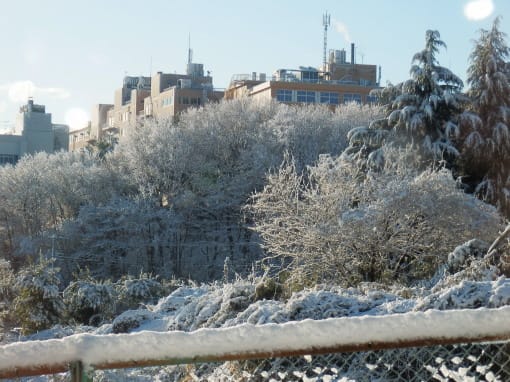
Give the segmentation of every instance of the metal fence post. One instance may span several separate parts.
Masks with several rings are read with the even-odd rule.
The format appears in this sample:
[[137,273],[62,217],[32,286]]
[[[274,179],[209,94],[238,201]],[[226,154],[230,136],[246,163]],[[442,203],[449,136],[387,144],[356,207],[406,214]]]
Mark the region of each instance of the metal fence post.
[[71,379],[72,382],[92,382],[93,380],[92,376],[88,374],[85,370],[81,361],[77,361],[75,362],[74,362],[70,365]]

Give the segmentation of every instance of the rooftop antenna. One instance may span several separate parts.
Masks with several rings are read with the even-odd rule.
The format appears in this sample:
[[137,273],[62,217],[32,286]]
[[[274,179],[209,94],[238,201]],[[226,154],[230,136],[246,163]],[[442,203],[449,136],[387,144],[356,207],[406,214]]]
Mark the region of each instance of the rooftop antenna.
[[190,38],[190,34],[189,32],[188,39],[188,64],[191,64],[192,62],[192,57],[193,53],[191,47]]
[[328,15],[327,10],[326,12],[323,16],[324,36],[323,58],[323,63],[324,69],[324,71],[326,66],[327,60],[327,32],[328,28],[330,25],[330,15]]

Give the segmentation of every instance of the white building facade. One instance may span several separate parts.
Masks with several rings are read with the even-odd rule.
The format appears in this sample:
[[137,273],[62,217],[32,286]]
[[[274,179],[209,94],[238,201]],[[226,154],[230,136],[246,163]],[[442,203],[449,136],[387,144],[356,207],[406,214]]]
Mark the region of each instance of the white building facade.
[[52,124],[50,113],[46,113],[44,105],[40,105],[34,104],[33,100],[29,99],[26,105],[21,106],[19,114],[17,115],[14,134],[4,134],[0,135],[0,165],[7,164],[15,164],[22,156],[39,152],[45,152],[50,153],[61,150],[67,150],[69,145],[68,138],[69,127],[65,125],[56,125]]

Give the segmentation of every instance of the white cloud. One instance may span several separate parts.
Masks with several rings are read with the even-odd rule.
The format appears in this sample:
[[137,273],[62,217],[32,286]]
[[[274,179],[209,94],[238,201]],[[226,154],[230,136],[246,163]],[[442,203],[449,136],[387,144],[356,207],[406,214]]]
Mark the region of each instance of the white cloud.
[[336,31],[342,35],[344,39],[347,43],[351,43],[352,41],[349,31],[346,25],[342,22],[337,20],[333,20],[333,24]]
[[476,21],[482,20],[488,17],[493,13],[494,9],[494,5],[492,0],[473,0],[475,1],[470,1],[465,5],[464,9],[464,13],[465,17],[469,20]]
[[70,93],[65,89],[61,88],[49,87],[37,87],[33,82],[29,80],[19,81],[12,83],[0,85],[0,90],[7,91],[8,95],[10,101],[15,102],[24,102],[30,97],[47,97],[61,99],[65,99],[70,97]]

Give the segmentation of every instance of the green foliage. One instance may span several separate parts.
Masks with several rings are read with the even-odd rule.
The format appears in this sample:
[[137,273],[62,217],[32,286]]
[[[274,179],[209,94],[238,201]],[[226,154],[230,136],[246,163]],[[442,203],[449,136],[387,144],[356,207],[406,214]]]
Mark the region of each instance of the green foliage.
[[0,258],[0,322],[2,327],[7,327],[11,326],[9,315],[9,309],[12,303],[14,296],[14,285],[15,277],[9,262]]
[[122,277],[115,285],[118,300],[118,304],[121,310],[137,308],[143,303],[155,303],[160,298],[170,291],[162,284],[158,278],[142,272],[138,278],[127,276]]
[[106,320],[111,319],[116,312],[116,303],[115,299],[116,295],[114,288],[109,281],[101,282],[93,279],[88,271],[86,271],[66,287],[63,293],[63,297],[67,315],[72,320],[79,323],[97,325]]
[[64,314],[64,305],[58,288],[60,281],[58,277],[58,268],[54,268],[51,260],[46,260],[41,256],[38,262],[29,265],[21,270],[16,277],[14,286],[15,296],[10,316],[12,322],[21,327],[24,334],[32,333],[41,330],[46,329],[57,323],[61,322]]

